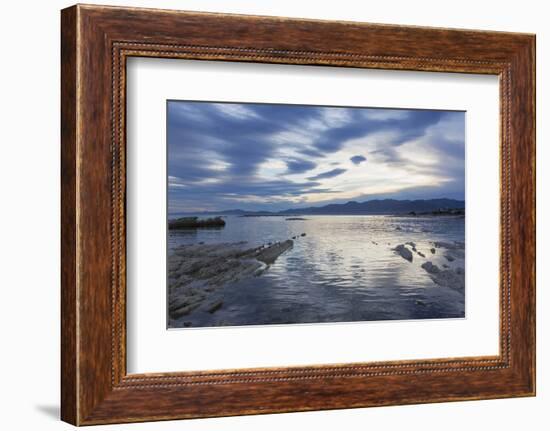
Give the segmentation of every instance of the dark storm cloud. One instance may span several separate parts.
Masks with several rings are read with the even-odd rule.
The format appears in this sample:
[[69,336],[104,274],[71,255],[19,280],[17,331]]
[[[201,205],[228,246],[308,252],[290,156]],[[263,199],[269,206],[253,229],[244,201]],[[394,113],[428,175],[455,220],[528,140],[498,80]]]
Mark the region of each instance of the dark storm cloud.
[[290,173],[301,173],[314,169],[316,166],[316,164],[310,161],[304,160],[297,160],[293,159],[295,160],[287,160],[286,162],[287,168],[287,172]]
[[361,155],[358,155],[351,157],[350,160],[353,164],[358,165],[363,162],[367,160],[366,157],[365,157]]
[[[463,118],[462,112],[337,108],[291,105],[247,104],[169,101],[167,109],[167,130],[169,190],[169,206],[197,208],[207,206],[213,208],[276,207],[285,208],[289,206],[287,199],[318,193],[330,194],[334,192],[321,183],[324,179],[347,175],[346,169],[340,168],[306,175],[320,166],[338,165],[329,158],[352,140],[365,138],[389,131],[391,136],[369,151],[369,163],[373,163],[375,156],[388,166],[400,167],[408,163],[398,151],[401,145],[415,139],[426,138],[426,146],[445,163],[436,168],[438,174],[452,177],[447,182],[456,185],[464,184],[464,136],[452,137],[443,136],[427,139],[427,129],[447,119]],[[367,159],[360,154],[349,158],[356,166]],[[437,191],[445,194],[445,188]]]
[[341,175],[347,171],[347,169],[339,168],[335,168],[335,169],[321,173],[311,177],[308,177],[309,180],[314,181],[323,179],[332,178]]
[[372,119],[365,115],[365,111],[360,109],[353,110],[349,109],[352,122],[344,127],[339,127],[330,129],[317,141],[315,145],[318,150],[331,153],[340,150],[345,142],[351,139],[363,137],[367,135],[386,130],[399,131],[399,133],[392,141],[388,143],[391,146],[397,146],[405,142],[419,137],[423,135],[428,127],[437,123],[445,115],[445,111],[410,110],[406,111],[406,116]]

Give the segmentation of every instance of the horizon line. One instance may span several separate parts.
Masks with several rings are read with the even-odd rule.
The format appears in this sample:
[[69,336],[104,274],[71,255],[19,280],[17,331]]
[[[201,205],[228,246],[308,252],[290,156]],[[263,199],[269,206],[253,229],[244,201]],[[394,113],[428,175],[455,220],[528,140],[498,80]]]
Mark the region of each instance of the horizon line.
[[352,203],[362,204],[377,201],[387,201],[408,202],[444,200],[463,202],[465,205],[465,198],[459,199],[442,197],[440,198],[418,199],[410,199],[382,198],[369,199],[364,201],[350,200],[344,203],[330,203],[316,206],[312,205],[301,207],[290,207],[278,210],[247,209],[238,208],[212,209],[207,209],[192,211],[194,210],[171,211],[173,212],[167,211],[168,214],[187,213],[220,213],[234,211],[270,213],[275,213],[273,214],[294,210],[299,211],[312,208],[317,209],[333,205],[346,205]]

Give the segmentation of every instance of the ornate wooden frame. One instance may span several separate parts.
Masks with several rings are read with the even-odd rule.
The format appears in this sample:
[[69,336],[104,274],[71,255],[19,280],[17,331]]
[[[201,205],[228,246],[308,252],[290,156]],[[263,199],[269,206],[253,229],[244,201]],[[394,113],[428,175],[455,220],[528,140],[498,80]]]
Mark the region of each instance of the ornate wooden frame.
[[[76,425],[375,406],[535,395],[535,35],[261,17],[79,5],[62,10],[61,46],[62,50],[62,153],[62,385],[61,419]],[[127,375],[125,363],[125,94],[126,58],[136,56],[408,70],[493,74],[500,76],[501,136],[501,303],[500,354],[494,357],[469,357],[414,361],[344,364],[321,366]]]

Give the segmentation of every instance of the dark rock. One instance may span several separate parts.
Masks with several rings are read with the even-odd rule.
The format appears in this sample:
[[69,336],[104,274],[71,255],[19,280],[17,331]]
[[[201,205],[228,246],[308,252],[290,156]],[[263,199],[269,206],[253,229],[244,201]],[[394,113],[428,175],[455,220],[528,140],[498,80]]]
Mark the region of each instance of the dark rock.
[[287,241],[280,242],[262,250],[254,257],[259,261],[267,264],[271,264],[283,253],[289,249],[293,247],[293,240],[285,240]]
[[188,314],[199,306],[201,302],[199,301],[184,306],[178,307],[171,307],[169,311],[170,317],[176,319],[180,317],[184,316]]
[[440,270],[438,266],[429,261],[422,263],[421,267],[431,274],[436,274],[440,272]]
[[223,302],[222,300],[218,300],[208,306],[207,311],[211,314],[212,314],[218,310],[223,306]]
[[413,260],[413,255],[411,251],[403,244],[401,244],[397,246],[392,250],[394,251],[402,257],[410,262],[414,261]]
[[168,221],[168,229],[191,229],[204,228],[215,227],[217,228],[224,227],[226,223],[221,217],[217,217],[205,219],[200,219],[197,217],[184,217]]
[[435,265],[430,262],[426,262],[420,266],[427,271],[430,275],[432,281],[437,284],[444,287],[448,287],[457,290],[463,290],[465,285],[465,275],[463,269],[461,268],[461,272],[448,269],[441,270]]

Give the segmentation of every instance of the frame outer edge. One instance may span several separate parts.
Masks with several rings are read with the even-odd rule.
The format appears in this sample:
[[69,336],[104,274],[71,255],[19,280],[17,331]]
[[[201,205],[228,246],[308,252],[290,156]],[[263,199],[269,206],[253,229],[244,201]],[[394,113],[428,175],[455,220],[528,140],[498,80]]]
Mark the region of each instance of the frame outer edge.
[[535,109],[536,87],[535,76],[536,70],[535,35],[529,35],[524,40],[522,45],[517,48],[511,60],[512,87],[511,92],[512,103],[511,112],[511,175],[510,180],[512,189],[511,210],[511,223],[513,227],[510,256],[511,261],[512,305],[512,342],[514,346],[511,353],[511,361],[515,375],[515,380],[520,396],[536,396],[536,175],[535,168],[536,162]]
[[533,189],[532,201],[533,205],[532,215],[534,244],[533,242],[535,257],[533,263],[533,284],[532,300],[533,304],[532,329],[533,354],[532,359],[532,376],[533,382],[532,391],[532,395],[536,397],[537,389],[537,364],[536,359],[537,355],[536,328],[536,284],[537,280],[536,273],[536,243],[537,239],[536,232],[536,181],[536,152],[537,154],[536,143],[537,138],[536,129],[536,43],[536,35],[533,35],[530,46],[530,54],[532,61],[532,73],[533,93],[531,99],[532,108],[533,134],[532,138],[533,152],[531,163],[532,167]]
[[[123,11],[128,11],[132,17],[148,10],[123,8],[110,10],[106,20],[98,14],[102,7],[77,5],[62,11],[62,86],[61,102],[62,210],[62,305],[62,371],[62,419],[74,425],[125,422],[297,411],[479,399],[532,395],[534,391],[534,284],[535,254],[533,237],[535,218],[534,161],[535,143],[534,130],[534,81],[524,82],[518,88],[526,111],[533,116],[520,122],[529,134],[523,136],[524,153],[516,162],[533,169],[515,184],[526,189],[516,189],[521,207],[529,212],[522,232],[526,243],[523,248],[533,260],[519,265],[527,277],[520,295],[514,295],[521,304],[526,304],[525,318],[514,338],[519,341],[521,334],[528,334],[519,344],[526,350],[514,357],[514,374],[506,373],[509,393],[479,378],[479,391],[430,398],[414,397],[344,403],[330,393],[322,378],[307,385],[318,394],[311,403],[296,406],[284,403],[288,396],[283,385],[274,385],[275,392],[265,385],[246,382],[245,389],[262,389],[269,395],[279,395],[279,404],[266,407],[241,402],[241,407],[229,405],[213,408],[204,414],[197,413],[201,397],[207,402],[225,401],[225,394],[232,398],[244,389],[238,382],[210,390],[208,385],[197,384],[193,389],[171,388],[123,388],[116,377],[107,376],[106,365],[115,366],[111,352],[106,353],[107,320],[103,315],[113,303],[106,295],[104,270],[100,283],[86,271],[92,263],[103,268],[106,261],[105,257],[97,258],[96,245],[104,246],[104,240],[94,242],[87,224],[96,214],[105,215],[105,208],[97,212],[90,202],[94,181],[105,187],[104,181],[90,169],[90,163],[97,163],[105,175],[105,158],[98,153],[106,150],[104,130],[95,131],[88,121],[96,121],[93,114],[105,120],[108,108],[102,94],[103,89],[85,78],[93,72],[98,72],[99,81],[106,79],[107,65],[93,62],[89,45],[106,59],[106,50],[120,33],[124,36],[130,29],[119,24],[129,18]],[[521,40],[525,35],[503,35],[506,45],[501,54],[516,59],[516,67],[527,73],[520,78],[526,80],[534,79],[534,37]],[[175,403],[176,412],[160,415],[147,413],[147,397],[161,397],[160,403]],[[420,57],[411,70],[424,68],[424,59]],[[93,315],[98,311],[103,319],[97,329]],[[389,63],[388,69],[396,68],[397,62]],[[518,56],[529,64],[517,63]],[[233,41],[228,48],[238,49]],[[368,395],[368,387],[363,387],[364,395]],[[301,20],[287,19],[300,25]],[[293,385],[287,384],[285,388],[294,390]],[[94,287],[93,296],[90,290],[90,282]],[[279,19],[275,17],[263,17],[270,20]],[[218,58],[216,53],[207,59]],[[190,405],[186,412],[180,410]],[[327,60],[330,65],[337,61]]]
[[61,384],[61,404],[60,412],[61,420],[74,425],[79,424],[78,333],[77,316],[78,312],[77,285],[77,217],[78,209],[77,162],[78,78],[78,6],[72,6],[61,11],[61,157],[61,316],[61,368],[60,372]]
[[530,74],[526,77],[530,90],[528,101],[531,111],[531,122],[527,126],[530,131],[529,140],[529,144],[531,148],[531,156],[529,161],[530,167],[529,178],[532,184],[532,188],[531,193],[528,197],[531,207],[531,212],[530,223],[531,221],[532,249],[533,254],[530,271],[532,279],[529,287],[530,311],[529,321],[530,329],[530,366],[529,375],[530,379],[529,392],[529,396],[536,396],[537,386],[536,382],[537,378],[537,369],[536,352],[537,348],[536,329],[536,239],[536,176],[536,35],[532,35],[528,41],[527,55]]

